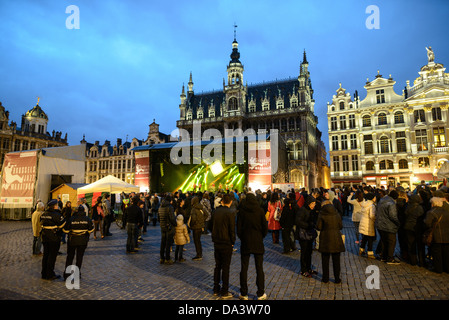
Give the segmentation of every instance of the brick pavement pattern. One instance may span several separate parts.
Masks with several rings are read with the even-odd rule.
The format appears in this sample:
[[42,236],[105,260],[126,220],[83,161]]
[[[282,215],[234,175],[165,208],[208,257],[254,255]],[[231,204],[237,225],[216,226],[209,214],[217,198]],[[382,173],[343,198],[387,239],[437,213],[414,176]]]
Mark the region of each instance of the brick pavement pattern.
[[[80,289],[67,290],[64,280],[45,281],[40,278],[42,257],[31,255],[33,238],[30,221],[0,221],[0,299],[17,300],[51,299],[78,300],[211,300],[219,298],[213,296],[213,270],[214,266],[213,245],[210,235],[202,235],[203,253],[203,261],[192,261],[195,251],[193,242],[185,246],[186,250],[184,254],[185,262],[162,266],[159,262],[160,230],[159,226],[149,226],[139,253],[129,255],[125,252],[126,232],[113,224],[111,228],[112,236],[95,240],[91,237],[85,254],[81,272]],[[319,274],[310,279],[300,275],[299,250],[289,254],[282,254],[282,243],[273,245],[270,234],[264,239],[266,251],[264,256],[265,288],[268,299],[275,300],[410,300],[449,299],[449,274],[436,274],[426,269],[403,262],[399,265],[387,265],[382,262],[357,256],[358,248],[355,242],[354,228],[349,218],[345,217],[343,232],[346,236],[346,252],[341,255],[342,275],[342,284],[333,284],[332,266],[330,273],[330,282],[326,284],[321,282],[321,257],[317,250],[313,252],[313,265]],[[240,263],[239,239],[236,244],[237,251],[232,256],[230,282],[230,290],[238,300]],[[380,272],[380,289],[368,289],[365,284],[370,273],[365,273],[368,265],[377,265]],[[250,300],[256,298],[254,259],[251,257],[248,278]],[[66,257],[66,245],[60,245],[62,254],[57,257],[55,273],[63,275]]]

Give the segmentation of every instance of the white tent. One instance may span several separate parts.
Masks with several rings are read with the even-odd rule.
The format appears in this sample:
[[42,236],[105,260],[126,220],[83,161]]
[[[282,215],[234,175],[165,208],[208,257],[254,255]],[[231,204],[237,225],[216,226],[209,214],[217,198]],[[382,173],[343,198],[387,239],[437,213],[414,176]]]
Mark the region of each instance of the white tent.
[[443,163],[437,174],[437,177],[441,179],[445,179],[443,178],[449,179],[449,161],[447,161]]
[[129,184],[111,175],[109,175],[93,183],[77,189],[78,195],[82,194],[98,192],[120,193],[123,192],[127,193],[134,192],[140,192],[140,187],[135,185]]

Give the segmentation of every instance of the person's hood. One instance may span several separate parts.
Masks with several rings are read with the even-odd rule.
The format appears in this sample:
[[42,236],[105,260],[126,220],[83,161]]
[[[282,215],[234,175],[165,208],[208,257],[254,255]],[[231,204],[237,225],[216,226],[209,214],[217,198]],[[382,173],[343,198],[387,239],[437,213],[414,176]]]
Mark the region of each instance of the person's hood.
[[409,200],[409,203],[413,203],[420,204],[422,203],[422,200],[420,196],[416,194],[417,195],[412,195]]
[[309,195],[305,200],[304,206],[305,205],[310,208],[309,205],[314,202],[316,202],[316,200],[313,196]]

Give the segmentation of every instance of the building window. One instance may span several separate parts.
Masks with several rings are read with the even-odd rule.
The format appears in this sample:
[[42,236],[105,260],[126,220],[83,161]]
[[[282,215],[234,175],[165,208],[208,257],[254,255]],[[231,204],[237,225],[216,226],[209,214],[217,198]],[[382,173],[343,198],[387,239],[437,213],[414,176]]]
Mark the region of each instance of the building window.
[[384,89],[379,89],[381,90],[376,90],[376,96],[377,104],[384,103],[385,103],[385,98]]
[[383,153],[389,153],[389,139],[385,136],[384,136],[380,138],[380,152]]
[[344,172],[348,172],[349,170],[349,159],[348,155],[343,155],[342,158],[342,168]]
[[336,172],[340,171],[339,161],[339,157],[338,156],[334,156],[333,159],[333,163],[334,171]]
[[355,115],[351,114],[350,116],[349,114],[349,127],[350,129],[354,129],[356,127],[355,122]]
[[263,111],[267,111],[271,108],[269,108],[269,103],[268,102],[264,102],[262,106],[262,109]]
[[256,111],[256,105],[253,103],[252,102],[249,106],[249,112],[251,112],[252,113]]
[[281,131],[283,132],[287,132],[287,121],[285,118],[281,120]]
[[332,139],[332,149],[333,151],[337,151],[338,149],[338,136],[333,136]]
[[378,125],[386,125],[387,123],[387,115],[384,113],[380,113],[378,116]]
[[373,142],[371,141],[367,141],[369,142],[364,142],[365,154],[372,154],[374,153],[373,148]]
[[294,108],[298,107],[298,102],[295,98],[295,100],[291,100],[291,107]]
[[347,135],[342,135],[341,138],[341,150],[347,150],[348,148]]
[[445,147],[446,143],[444,127],[437,127],[433,128],[434,139],[434,143],[435,147]]
[[369,171],[373,171],[374,169],[374,163],[373,161],[370,161],[366,162],[366,170]]
[[358,155],[352,155],[352,170],[355,171],[359,170]]
[[186,120],[192,120],[192,114],[193,113],[189,112],[187,114]]
[[414,113],[414,119],[415,123],[425,122],[426,121],[425,118],[425,114],[423,109],[419,109],[421,110],[415,110]]
[[394,169],[394,166],[393,161],[389,160],[383,160],[379,162],[379,169],[382,170],[390,169]]
[[397,152],[407,152],[406,145],[406,139],[404,138],[399,138],[401,139],[397,139]]
[[345,130],[346,128],[346,116],[340,116],[340,128],[341,130]]
[[238,102],[236,97],[232,97],[229,99],[228,106],[228,110],[230,111],[234,111],[238,109]]
[[213,118],[214,116],[215,118],[215,110],[212,106],[209,110],[209,117]]
[[433,121],[442,120],[441,109],[440,107],[434,107],[436,108],[432,108],[432,119]]
[[337,117],[331,117],[331,130],[337,130]]
[[396,113],[395,111],[394,118],[395,124],[399,124],[404,123],[404,116],[402,112],[398,111]]
[[290,118],[288,121],[289,125],[289,131],[295,131],[295,120],[294,118]]
[[422,130],[417,130],[415,131],[416,137],[416,142],[418,149],[418,151],[427,151],[428,149],[428,145],[427,147],[428,142],[427,137],[427,130],[425,129],[420,129]]
[[278,100],[277,103],[277,109],[283,109],[284,106],[284,102],[282,100]]
[[14,151],[20,151],[20,140],[15,140],[14,147]]
[[420,168],[429,168],[430,166],[430,162],[428,157],[420,157],[418,160],[419,169]]
[[357,135],[355,134],[351,134],[350,137],[350,141],[351,149],[357,149]]
[[362,121],[363,127],[367,127],[371,126],[371,117],[369,115],[365,115],[364,117],[363,115]]
[[344,110],[345,108],[344,100],[343,102],[342,100],[339,104],[340,110]]
[[408,169],[408,163],[406,159],[400,159],[399,162],[399,169]]

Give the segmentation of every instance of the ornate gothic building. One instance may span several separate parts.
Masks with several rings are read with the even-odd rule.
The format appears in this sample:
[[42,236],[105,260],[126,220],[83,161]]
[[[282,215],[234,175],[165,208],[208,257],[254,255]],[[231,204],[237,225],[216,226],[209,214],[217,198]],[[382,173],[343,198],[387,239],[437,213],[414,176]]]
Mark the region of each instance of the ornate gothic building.
[[294,182],[297,187],[315,188],[321,186],[329,186],[330,181],[325,148],[321,138],[321,133],[317,127],[318,119],[314,112],[313,90],[305,50],[298,77],[279,81],[265,82],[249,86],[244,81],[244,67],[240,60],[240,54],[238,48],[238,43],[234,37],[230,59],[227,68],[227,80],[223,79],[223,89],[195,95],[191,72],[187,91],[182,87],[180,110],[180,120],[176,122],[179,129],[185,129],[191,138],[193,131],[193,121],[200,120],[202,133],[205,129],[213,128],[218,129],[224,137],[225,129],[240,129],[244,131],[250,128],[257,132],[264,129],[268,134],[271,129],[277,129],[288,150],[288,169],[283,180],[278,182]]

